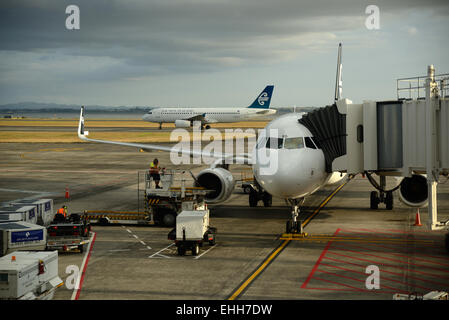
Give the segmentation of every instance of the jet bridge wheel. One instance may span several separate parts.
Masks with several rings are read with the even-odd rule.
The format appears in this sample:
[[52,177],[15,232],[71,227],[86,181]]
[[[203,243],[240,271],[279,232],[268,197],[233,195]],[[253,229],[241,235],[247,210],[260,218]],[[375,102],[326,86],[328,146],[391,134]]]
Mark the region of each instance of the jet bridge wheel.
[[378,205],[380,202],[380,198],[378,197],[378,193],[375,191],[371,191],[370,196],[370,209],[376,210],[378,209]]
[[445,236],[445,245],[446,249],[448,252],[449,254],[449,234],[448,232]]

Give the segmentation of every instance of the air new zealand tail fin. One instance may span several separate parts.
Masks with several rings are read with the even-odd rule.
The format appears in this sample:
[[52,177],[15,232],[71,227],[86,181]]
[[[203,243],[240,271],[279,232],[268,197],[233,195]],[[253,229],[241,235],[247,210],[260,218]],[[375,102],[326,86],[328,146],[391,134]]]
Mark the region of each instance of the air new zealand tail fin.
[[258,96],[255,100],[248,108],[255,108],[268,109],[270,105],[271,98],[274,86],[273,85],[269,85],[265,87],[265,88]]

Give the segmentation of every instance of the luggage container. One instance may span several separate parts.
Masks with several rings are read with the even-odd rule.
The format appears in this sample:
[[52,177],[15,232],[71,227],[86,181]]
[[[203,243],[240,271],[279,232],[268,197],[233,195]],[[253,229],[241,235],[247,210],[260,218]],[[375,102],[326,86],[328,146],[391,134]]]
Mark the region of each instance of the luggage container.
[[0,208],[0,214],[3,213],[20,213],[23,217],[19,220],[26,222],[34,224],[37,224],[37,209],[35,205],[24,205],[18,204],[16,205],[11,205],[3,207]]
[[16,300],[49,300],[53,298],[55,290],[63,284],[62,280],[58,277],[58,255],[57,251],[49,252],[31,252],[24,251],[12,253],[0,258],[0,299]]
[[20,221],[18,222],[8,222],[0,223],[0,257],[14,251],[35,250],[45,250],[47,243],[47,233],[45,227]]
[[23,221],[23,217],[22,213],[12,212],[0,212],[0,223],[5,222],[12,222]]
[[200,248],[204,242],[208,242],[211,246],[215,245],[215,236],[217,229],[209,226],[209,210],[184,210],[177,216],[176,223],[176,227],[168,234],[168,239],[174,240],[178,250],[178,255],[184,256],[187,249],[190,249],[193,255],[195,256],[199,254]]
[[14,205],[32,205],[36,207],[37,213],[37,224],[47,226],[50,224],[54,217],[54,212],[53,207],[54,209],[53,199],[31,199],[29,200],[26,199],[14,201],[9,204]]

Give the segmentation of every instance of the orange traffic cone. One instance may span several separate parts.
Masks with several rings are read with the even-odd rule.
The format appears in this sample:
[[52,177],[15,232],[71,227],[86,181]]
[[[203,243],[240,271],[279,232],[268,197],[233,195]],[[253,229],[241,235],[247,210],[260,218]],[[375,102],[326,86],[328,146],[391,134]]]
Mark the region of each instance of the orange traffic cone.
[[69,194],[69,190],[66,186],[65,191],[65,199],[69,199],[70,198]]
[[420,219],[420,216],[419,209],[418,207],[415,219],[415,223],[414,226],[422,226]]

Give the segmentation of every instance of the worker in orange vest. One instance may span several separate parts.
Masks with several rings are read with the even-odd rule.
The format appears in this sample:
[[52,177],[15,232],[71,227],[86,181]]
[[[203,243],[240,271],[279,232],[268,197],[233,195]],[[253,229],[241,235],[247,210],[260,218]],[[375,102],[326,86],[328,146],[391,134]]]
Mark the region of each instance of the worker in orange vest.
[[65,219],[67,215],[67,207],[68,206],[64,205],[59,209],[58,208],[57,214],[62,214],[64,217]]

